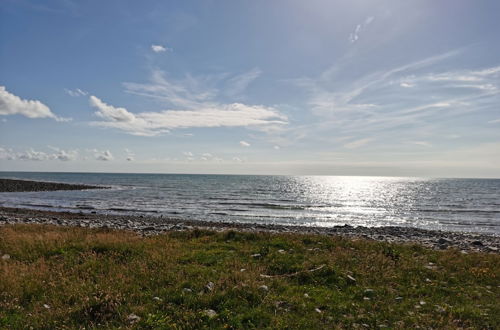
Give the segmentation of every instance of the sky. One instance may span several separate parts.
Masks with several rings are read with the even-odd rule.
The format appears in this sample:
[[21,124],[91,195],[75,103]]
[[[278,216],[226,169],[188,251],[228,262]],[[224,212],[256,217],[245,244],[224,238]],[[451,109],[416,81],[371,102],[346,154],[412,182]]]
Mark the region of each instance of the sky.
[[370,0],[336,1],[332,0],[150,1],[3,0],[0,4],[0,171],[120,172],[406,176],[455,177],[500,177],[500,0],[486,0]]

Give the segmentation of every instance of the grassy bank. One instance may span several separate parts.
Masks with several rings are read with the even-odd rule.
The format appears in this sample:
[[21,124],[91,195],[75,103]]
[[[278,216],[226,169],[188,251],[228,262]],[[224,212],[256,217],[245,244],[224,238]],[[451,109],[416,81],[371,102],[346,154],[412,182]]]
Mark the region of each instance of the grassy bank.
[[457,251],[435,251],[416,246],[408,246],[360,240],[355,241],[336,237],[290,234],[241,233],[237,232],[216,233],[205,231],[177,232],[146,238],[127,232],[33,225],[0,226],[0,298],[0,327],[23,328],[91,327],[188,328],[293,328],[322,329],[330,327],[358,328],[413,328],[417,326],[425,328],[500,328],[500,290],[499,286],[500,258],[498,254],[462,254]]

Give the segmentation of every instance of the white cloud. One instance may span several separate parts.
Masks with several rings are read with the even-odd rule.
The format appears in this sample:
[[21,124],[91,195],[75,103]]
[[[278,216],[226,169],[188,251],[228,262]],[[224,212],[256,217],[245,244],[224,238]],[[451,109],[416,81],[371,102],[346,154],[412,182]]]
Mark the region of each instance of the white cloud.
[[49,149],[53,150],[54,152],[35,151],[32,147],[27,150],[19,152],[14,151],[12,148],[6,148],[0,147],[0,159],[12,160],[33,161],[57,160],[62,161],[71,161],[76,159],[78,155],[78,150],[63,150],[56,147],[49,146]]
[[500,117],[499,119],[488,121],[488,123],[493,124],[500,123]]
[[401,87],[406,88],[410,88],[416,86],[413,84],[405,82],[401,82],[400,85]]
[[345,148],[352,149],[358,148],[367,144],[373,140],[372,138],[365,138],[363,139],[355,140],[345,144],[344,145]]
[[103,161],[110,161],[114,159],[114,158],[110,151],[109,150],[101,151],[95,150],[94,157],[96,160]]
[[99,110],[95,114],[105,120],[91,123],[101,127],[115,128],[126,132],[130,134],[144,136],[153,136],[165,133],[172,129],[187,128],[216,127],[248,127],[246,126],[259,127],[274,124],[282,125],[287,123],[287,118],[272,107],[258,106],[249,106],[244,104],[238,103],[207,106],[194,110],[168,110],[157,112],[143,112],[136,114],[131,113],[127,109],[112,106],[103,102],[95,96],[91,96],[90,101],[91,105]]
[[349,36],[349,40],[351,43],[355,43],[359,38],[359,34],[364,30],[373,22],[375,18],[374,16],[369,16],[371,17],[367,17],[363,23],[356,25],[355,29],[354,30]]
[[234,157],[231,159],[235,162],[242,162],[244,161],[240,158],[238,157]]
[[134,161],[135,159],[135,155],[132,151],[127,148],[124,149],[124,150],[126,154],[126,160],[129,161]]
[[64,89],[65,92],[69,95],[73,97],[85,96],[89,93],[78,88],[77,88],[73,90],[68,89]]
[[254,68],[249,71],[239,75],[237,75],[227,81],[227,86],[224,90],[225,94],[233,97],[238,96],[244,91],[245,91],[250,84],[262,74],[262,71],[258,68]]
[[19,97],[11,93],[6,90],[5,86],[0,86],[0,115],[14,115],[18,114],[30,118],[50,118],[54,119],[58,121],[65,121],[69,119],[61,118],[52,113],[49,107],[37,100],[26,100]]
[[432,147],[432,144],[426,141],[411,141],[413,142],[409,142],[412,144],[425,147]]
[[64,161],[68,161],[75,160],[78,156],[78,151],[76,150],[64,150],[56,147],[50,146],[48,147],[56,152],[49,155],[49,159],[59,160]]
[[153,51],[157,53],[164,52],[168,50],[167,48],[161,45],[157,45],[153,44],[154,45],[151,45],[152,52]]
[[240,141],[239,144],[244,147],[250,147],[250,143],[249,143],[245,141]]
[[273,148],[276,150],[280,150],[280,146],[275,145]]
[[188,151],[186,151],[182,152],[183,155],[187,157],[192,157],[194,156],[192,152]]

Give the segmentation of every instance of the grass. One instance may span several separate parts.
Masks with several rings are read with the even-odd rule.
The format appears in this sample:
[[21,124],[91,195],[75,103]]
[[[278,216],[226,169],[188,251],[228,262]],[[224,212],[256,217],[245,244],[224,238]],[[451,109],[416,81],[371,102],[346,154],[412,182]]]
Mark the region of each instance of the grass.
[[462,254],[458,251],[434,251],[415,245],[401,245],[314,235],[225,232],[221,233],[206,231],[174,232],[154,237],[143,238],[129,232],[34,225],[8,225],[0,228],[0,255],[9,254],[10,258],[0,260],[0,327],[13,329],[96,328],[184,329],[197,328],[290,328],[313,329],[338,328],[500,328],[500,256],[495,254]]

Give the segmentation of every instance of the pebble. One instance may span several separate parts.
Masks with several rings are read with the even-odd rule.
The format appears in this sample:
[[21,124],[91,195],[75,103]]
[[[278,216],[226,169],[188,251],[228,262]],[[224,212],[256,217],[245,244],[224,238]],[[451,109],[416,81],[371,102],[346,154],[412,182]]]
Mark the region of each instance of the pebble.
[[47,309],[50,309],[51,308],[50,305],[47,304],[43,304],[43,307]]
[[134,323],[140,321],[141,318],[137,315],[133,313],[132,313],[127,316],[127,320],[131,323]]
[[263,285],[259,287],[259,289],[267,292],[268,290],[269,292],[269,290],[268,286],[264,285]]
[[322,312],[319,308],[315,308],[315,311],[318,313],[322,313]]
[[10,255],[9,254],[5,254],[2,256],[2,260],[6,260],[10,259]]
[[350,275],[347,275],[347,277],[350,281],[355,282],[356,282],[356,279]]
[[192,289],[188,288],[183,288],[183,292],[190,293],[192,292]]
[[153,300],[157,301],[161,301],[162,299],[156,296],[152,298],[154,299]]
[[208,316],[210,319],[216,316],[217,316],[217,312],[212,309],[207,309],[203,311],[204,315]]
[[[417,243],[435,249],[456,248],[464,254],[470,251],[485,251],[491,253],[499,253],[500,247],[500,237],[488,234],[468,233],[457,233],[406,227],[382,227],[374,228],[369,227],[337,226],[329,228],[305,228],[294,226],[254,224],[240,224],[219,222],[197,221],[187,221],[181,222],[176,219],[163,218],[160,223],[156,217],[112,215],[97,214],[96,210],[79,211],[73,214],[61,213],[56,216],[51,212],[23,209],[14,209],[2,208],[0,212],[0,225],[22,223],[49,224],[80,227],[120,229],[131,230],[147,236],[156,235],[164,231],[181,230],[189,230],[193,228],[192,224],[196,223],[198,228],[219,231],[229,230],[254,231],[267,231],[285,233],[312,233],[350,237],[363,237],[367,239],[378,240],[397,243]],[[261,253],[250,255],[254,258],[262,258]],[[287,251],[280,249],[277,253],[286,253]],[[310,248],[312,252],[320,248]]]
[[209,291],[213,291],[215,286],[213,282],[208,282],[206,286],[204,287]]

